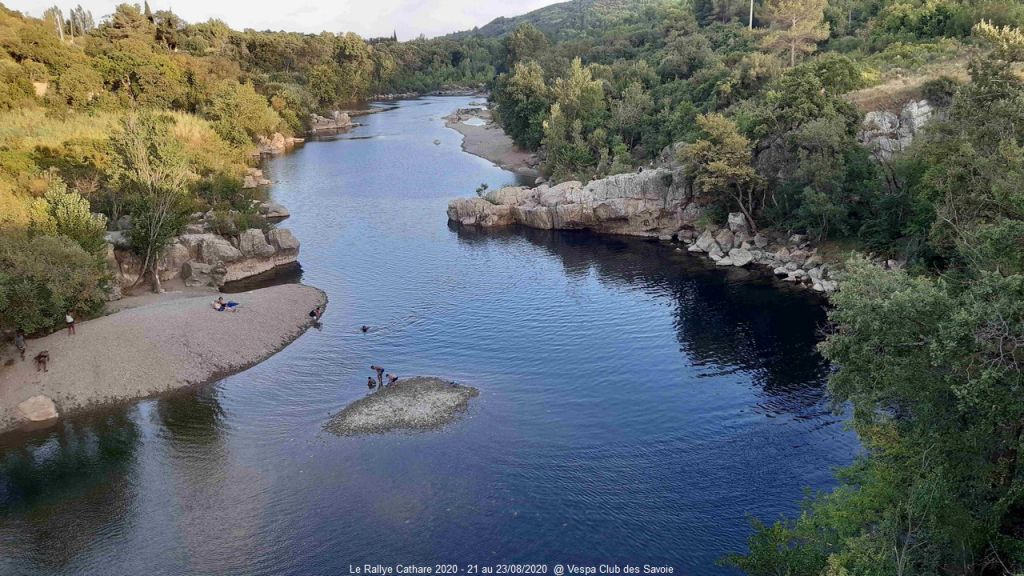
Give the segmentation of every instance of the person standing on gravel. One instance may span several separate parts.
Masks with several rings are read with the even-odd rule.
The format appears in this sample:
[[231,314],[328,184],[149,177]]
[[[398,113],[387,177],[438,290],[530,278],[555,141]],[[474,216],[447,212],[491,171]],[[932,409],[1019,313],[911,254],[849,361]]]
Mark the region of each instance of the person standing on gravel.
[[68,336],[75,335],[75,320],[72,315],[70,311],[68,311],[65,318],[67,327],[67,331]]
[[21,329],[18,329],[14,339],[14,343],[16,348],[19,352],[21,361],[24,361],[27,347],[26,341],[24,333]]

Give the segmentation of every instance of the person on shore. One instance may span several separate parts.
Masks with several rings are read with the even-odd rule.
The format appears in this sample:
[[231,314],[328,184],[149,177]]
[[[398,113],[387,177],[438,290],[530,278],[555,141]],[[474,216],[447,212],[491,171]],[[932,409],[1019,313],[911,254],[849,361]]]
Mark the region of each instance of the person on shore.
[[388,386],[390,386],[396,383],[398,379],[398,377],[389,373],[388,375],[387,373],[387,382]]
[[23,330],[18,329],[15,336],[14,343],[16,348],[19,352],[21,361],[24,361],[27,347],[25,336]]
[[239,303],[233,301],[229,301],[225,302],[223,297],[219,297],[213,304],[214,308],[218,311],[222,311],[229,310],[233,312],[237,312],[237,308],[239,305]]
[[370,368],[376,372],[377,376],[377,380],[379,385],[383,386],[384,382],[383,377],[385,368],[375,365],[371,365]]
[[376,383],[372,376],[368,378],[367,384],[369,389],[372,390],[376,387]]
[[48,373],[48,367],[49,355],[48,350],[43,350],[37,354],[34,358],[36,364],[37,372],[41,370]]
[[68,336],[75,335],[75,320],[69,311],[68,311],[65,318],[67,327],[67,332]]
[[323,311],[321,306],[317,306],[317,307],[310,311],[309,315],[313,323],[319,323],[322,315]]

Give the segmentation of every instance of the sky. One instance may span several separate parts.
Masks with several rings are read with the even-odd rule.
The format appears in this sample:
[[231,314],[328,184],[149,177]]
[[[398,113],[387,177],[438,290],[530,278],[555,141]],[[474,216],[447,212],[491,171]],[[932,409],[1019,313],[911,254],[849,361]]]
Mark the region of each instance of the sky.
[[[412,39],[422,34],[431,37],[484,25],[498,16],[515,16],[561,0],[333,0],[288,0],[271,2],[256,0],[150,0],[151,10],[171,9],[188,22],[201,22],[213,18],[221,19],[234,29],[280,30],[315,33],[323,31],[336,32],[355,32],[364,37],[388,36],[396,30],[400,40]],[[104,16],[111,14],[116,4],[135,0],[66,0],[66,5],[59,0],[2,0],[8,8],[37,17],[47,8],[56,4],[66,11],[78,4],[91,11],[97,22]]]

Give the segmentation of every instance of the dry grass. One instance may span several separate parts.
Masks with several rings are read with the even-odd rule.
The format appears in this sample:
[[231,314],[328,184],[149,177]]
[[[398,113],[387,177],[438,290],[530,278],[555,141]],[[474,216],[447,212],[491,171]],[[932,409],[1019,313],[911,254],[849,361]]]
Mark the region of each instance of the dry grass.
[[23,108],[0,113],[0,143],[8,147],[31,149],[38,146],[57,147],[67,141],[79,139],[106,139],[115,128],[120,117],[120,113],[106,112],[99,112],[88,114],[70,114],[62,118],[47,116],[44,108]]
[[926,82],[945,76],[964,82],[969,80],[966,59],[958,59],[927,66],[922,72],[909,75],[895,74],[874,86],[845,94],[844,98],[863,112],[886,110],[897,112],[908,102],[922,98],[922,87]]

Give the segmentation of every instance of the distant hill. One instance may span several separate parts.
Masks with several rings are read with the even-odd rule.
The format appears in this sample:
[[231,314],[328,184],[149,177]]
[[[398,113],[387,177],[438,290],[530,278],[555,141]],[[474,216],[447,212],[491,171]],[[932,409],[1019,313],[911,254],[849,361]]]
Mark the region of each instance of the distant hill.
[[489,38],[502,36],[524,23],[530,23],[548,35],[554,37],[562,36],[571,31],[579,32],[608,20],[619,18],[646,6],[659,3],[664,0],[571,0],[547,6],[518,16],[496,18],[482,27],[450,34],[446,37],[458,39],[474,36],[480,36]]

